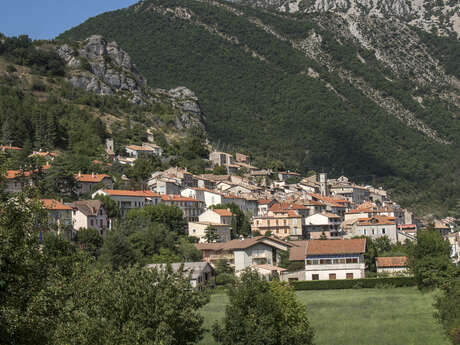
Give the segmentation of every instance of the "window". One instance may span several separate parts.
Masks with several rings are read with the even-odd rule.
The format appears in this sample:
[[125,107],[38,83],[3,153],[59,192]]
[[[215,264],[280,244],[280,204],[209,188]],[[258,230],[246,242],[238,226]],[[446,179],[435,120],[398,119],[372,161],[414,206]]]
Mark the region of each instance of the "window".
[[297,219],[293,219],[293,224],[296,225],[297,225]]
[[382,228],[381,232],[382,234],[386,234],[386,229],[384,228]]
[[346,273],[346,279],[353,279],[353,273]]
[[372,229],[372,235],[375,235],[375,231],[376,230]]
[[103,226],[103,219],[100,219],[100,228],[104,227]]
[[284,220],[284,224],[286,227],[287,223],[287,220]]
[[319,280],[319,274],[312,274],[312,280]]
[[94,225],[94,221],[92,218],[90,221],[90,226],[93,226]]
[[366,235],[367,235],[367,230],[365,229],[363,229],[363,234]]
[[287,234],[288,233],[288,229],[284,229],[284,233]]
[[329,276],[329,280],[336,280],[336,274],[334,273],[330,273]]

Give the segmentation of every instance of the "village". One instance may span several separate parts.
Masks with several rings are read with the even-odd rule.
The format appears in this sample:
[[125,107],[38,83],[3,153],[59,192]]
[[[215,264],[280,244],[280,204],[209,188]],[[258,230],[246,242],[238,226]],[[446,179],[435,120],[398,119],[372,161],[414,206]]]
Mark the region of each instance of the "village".
[[[110,174],[74,172],[79,200],[70,202],[54,199],[40,199],[48,213],[50,222],[58,233],[71,240],[83,229],[94,228],[103,238],[112,229],[112,221],[104,204],[97,196],[109,197],[117,206],[122,218],[131,210],[161,204],[179,207],[188,225],[188,235],[202,254],[202,262],[172,263],[177,271],[182,263],[186,270],[192,271],[192,286],[215,285],[215,264],[225,261],[237,275],[250,267],[269,280],[275,276],[284,281],[358,279],[366,277],[366,239],[387,238],[392,244],[416,241],[417,232],[428,225],[393,201],[387,191],[368,185],[357,185],[344,175],[331,180],[325,171],[305,177],[296,172],[263,170],[252,165],[249,155],[212,151],[209,156],[210,166],[215,170],[217,166],[221,174],[210,173],[195,175],[183,168],[173,167],[163,171],[154,171],[144,183],[142,190],[114,189],[115,180]],[[96,161],[99,165],[114,162],[125,165],[133,165],[139,157],[153,156],[162,157],[163,149],[152,143],[125,146],[126,156],[115,156],[113,139],[106,140],[106,162]],[[7,170],[4,190],[12,197],[28,187],[33,187],[36,180],[34,171]],[[375,257],[377,273],[390,276],[408,274],[407,256]],[[434,220],[433,227],[450,241],[452,261],[457,261],[459,240],[453,219]],[[243,213],[249,223],[248,234],[235,236],[235,206]],[[45,163],[41,170],[48,170],[59,153],[36,151],[31,155],[42,157]],[[7,154],[22,149],[18,147],[2,146],[0,150]],[[288,259],[294,269],[279,267],[283,257]],[[153,264],[148,267],[159,267],[163,264]]]

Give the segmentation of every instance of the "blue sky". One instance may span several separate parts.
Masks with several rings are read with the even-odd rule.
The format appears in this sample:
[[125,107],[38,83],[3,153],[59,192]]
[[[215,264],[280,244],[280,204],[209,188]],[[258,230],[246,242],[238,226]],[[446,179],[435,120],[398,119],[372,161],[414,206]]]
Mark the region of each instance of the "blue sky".
[[138,2],[138,0],[0,0],[0,32],[8,36],[16,36],[22,34],[26,34],[35,39],[50,39],[55,37],[64,31],[81,23],[87,19],[107,11],[123,8]]

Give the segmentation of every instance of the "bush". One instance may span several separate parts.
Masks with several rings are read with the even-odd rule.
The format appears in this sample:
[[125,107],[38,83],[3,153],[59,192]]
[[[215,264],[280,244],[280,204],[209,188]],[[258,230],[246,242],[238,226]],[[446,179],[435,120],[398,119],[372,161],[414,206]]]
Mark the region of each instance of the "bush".
[[389,277],[387,278],[367,278],[359,279],[337,280],[300,281],[293,281],[291,283],[295,290],[319,290],[340,289],[365,288],[399,287],[415,286],[417,281],[412,277]]

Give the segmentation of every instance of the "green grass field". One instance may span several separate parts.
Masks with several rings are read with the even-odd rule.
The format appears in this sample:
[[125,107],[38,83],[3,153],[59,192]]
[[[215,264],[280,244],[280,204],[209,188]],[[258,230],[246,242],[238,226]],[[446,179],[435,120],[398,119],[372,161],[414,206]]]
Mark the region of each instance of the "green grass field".
[[[392,289],[359,289],[315,291],[300,291],[296,293],[300,300],[307,305],[310,321],[315,330],[315,344],[320,345],[448,345],[449,342],[445,336],[441,327],[433,317],[433,293],[422,294],[415,288],[394,288]],[[209,328],[215,320],[220,320],[223,316],[228,299],[225,294],[216,294],[211,297],[211,302],[202,309],[205,317],[205,327]],[[211,335],[207,333],[200,344],[205,345],[215,344]]]

